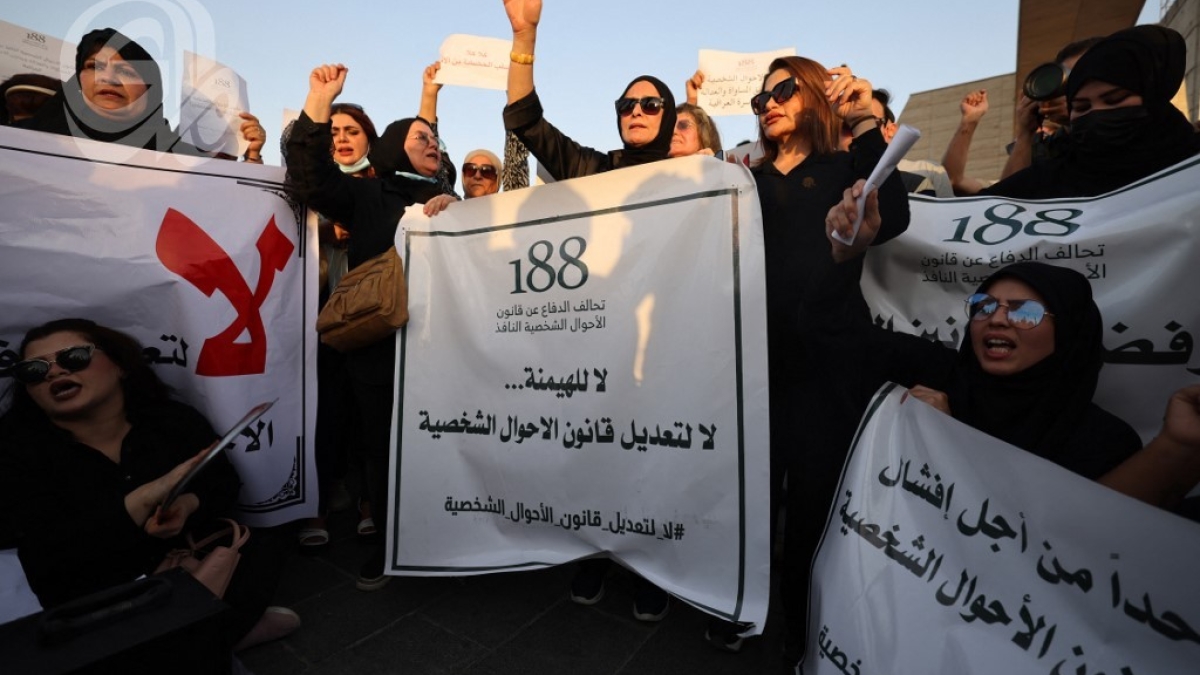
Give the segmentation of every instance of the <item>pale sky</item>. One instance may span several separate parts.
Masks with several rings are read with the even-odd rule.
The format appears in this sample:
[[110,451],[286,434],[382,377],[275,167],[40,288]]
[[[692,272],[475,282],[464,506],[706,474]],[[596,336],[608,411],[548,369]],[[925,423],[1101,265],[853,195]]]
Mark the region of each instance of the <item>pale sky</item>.
[[[684,101],[684,82],[695,71],[700,48],[750,53],[791,47],[829,67],[846,62],[856,74],[892,91],[897,115],[910,94],[1015,71],[1017,1],[924,0],[906,3],[861,0],[857,2],[664,0],[545,0],[535,62],[535,81],[548,119],[576,141],[606,151],[620,146],[612,103],[631,79],[642,74],[655,75],[671,86],[678,101]],[[161,61],[181,45],[227,64],[248,81],[251,106],[270,134],[265,153],[268,163],[279,163],[278,138],[283,108],[302,108],[310,70],[317,64],[343,62],[350,70],[342,100],[362,104],[380,131],[392,120],[417,114],[423,68],[437,59],[439,45],[448,34],[460,33],[508,39],[512,36],[501,0],[443,0],[432,2],[346,0],[321,3],[304,0],[240,2],[229,0],[20,0],[0,10],[3,20],[73,42],[88,30],[109,25],[139,39]],[[446,86],[439,97],[439,130],[457,166],[467,151],[483,146],[502,154],[504,92]],[[727,148],[756,134],[753,117],[718,117],[718,125]],[[1157,22],[1159,2],[1148,2],[1138,23]],[[168,63],[163,72],[181,72]]]

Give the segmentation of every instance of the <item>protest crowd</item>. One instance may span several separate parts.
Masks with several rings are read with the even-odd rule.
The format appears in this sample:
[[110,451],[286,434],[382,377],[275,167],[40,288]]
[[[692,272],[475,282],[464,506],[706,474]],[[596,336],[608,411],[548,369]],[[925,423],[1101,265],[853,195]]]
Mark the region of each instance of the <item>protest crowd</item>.
[[[1040,261],[1013,262],[992,270],[966,298],[961,340],[952,345],[893,330],[876,319],[861,285],[865,266],[922,226],[910,200],[964,196],[1046,199],[1089,198],[1112,193],[1200,154],[1200,132],[1171,102],[1183,78],[1187,53],[1182,36],[1167,27],[1140,26],[1066,46],[1055,61],[1058,83],[1047,92],[1028,85],[1015,110],[1019,129],[1001,179],[991,184],[964,174],[974,128],[995,101],[979,90],[961,101],[962,123],[946,149],[941,177],[901,170],[869,183],[899,129],[886,93],[850,65],[785,55],[770,61],[749,104],[758,121],[757,155],[747,161],[762,212],[770,444],[769,525],[779,592],[770,600],[784,621],[780,673],[814,659],[809,609],[813,564],[857,429],[877,390],[893,381],[913,400],[1107,488],[1183,517],[1200,521],[1200,500],[1186,496],[1200,483],[1200,384],[1185,386],[1153,402],[1163,413],[1161,429],[1147,443],[1129,423],[1094,402],[1105,354],[1105,322],[1088,277],[1072,268]],[[239,469],[214,447],[220,431],[197,408],[179,399],[144,357],[146,344],[95,319],[97,308],[81,306],[70,315],[27,327],[12,361],[3,361],[4,412],[0,420],[0,546],[16,549],[30,587],[46,612],[165,570],[172,553],[238,519]],[[489,117],[505,134],[505,147],[450,153],[454,130],[438,126],[439,62],[424,68],[417,114],[370,109],[339,99],[355,64],[313,64],[301,112],[280,140],[290,197],[318,215],[319,307],[334,305],[349,276],[395,258],[396,232],[416,204],[435,222],[461,203],[531,188],[528,156],[554,181],[562,182],[695,155],[714,166],[729,159],[710,115],[697,102],[707,79],[701,70],[683,84],[683,102],[665,81],[641,73],[615,96],[613,150],[596,150],[572,141],[570,120],[548,120],[533,80],[542,0],[504,0],[512,38],[505,107]],[[392,582],[386,554],[396,515],[389,507],[398,350],[394,327],[348,346],[317,345],[314,455],[319,498],[314,517],[253,532],[217,594],[231,608],[218,637],[222,656],[237,673],[239,653],[303,630],[299,614],[272,601],[288,556],[330,549],[329,514],[352,510],[362,553],[356,588],[370,594]],[[20,73],[2,84],[4,126],[166,153],[260,164],[267,135],[254,114],[241,113],[241,157],[197,148],[172,129],[164,114],[162,74],[146,48],[117,30],[101,26],[82,36],[69,80]],[[577,561],[567,595],[580,606],[599,603],[619,566],[603,554]],[[632,571],[633,616],[643,622],[669,621],[672,593]],[[740,622],[713,617],[696,648],[736,653],[759,632]],[[818,421],[793,432],[799,411]],[[78,550],[88,551],[87,567],[80,570]],[[391,544],[406,547],[403,532]]]

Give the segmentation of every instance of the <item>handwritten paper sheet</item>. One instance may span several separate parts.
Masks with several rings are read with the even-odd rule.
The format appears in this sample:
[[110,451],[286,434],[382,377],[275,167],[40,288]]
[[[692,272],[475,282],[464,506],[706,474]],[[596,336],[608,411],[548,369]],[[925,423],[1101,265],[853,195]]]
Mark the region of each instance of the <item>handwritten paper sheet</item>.
[[766,52],[742,53],[703,49],[699,51],[699,69],[705,74],[705,81],[698,93],[698,104],[711,116],[751,115],[750,98],[759,92],[769,64],[777,57],[796,55],[794,47]]
[[439,53],[440,68],[436,77],[437,83],[487,89],[505,90],[507,86],[507,76],[512,48],[510,40],[459,34],[452,34],[445,39],[440,48]]

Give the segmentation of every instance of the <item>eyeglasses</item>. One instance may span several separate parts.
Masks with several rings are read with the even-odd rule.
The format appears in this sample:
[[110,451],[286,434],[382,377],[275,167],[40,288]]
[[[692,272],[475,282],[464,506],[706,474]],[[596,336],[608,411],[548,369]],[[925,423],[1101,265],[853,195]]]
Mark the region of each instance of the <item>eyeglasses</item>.
[[90,344],[64,348],[50,355],[21,361],[11,366],[11,373],[16,380],[27,385],[36,384],[44,380],[51,368],[52,362],[47,358],[52,357],[53,362],[69,372],[75,372],[85,369],[91,362],[95,346]]
[[426,132],[417,132],[408,138],[411,140],[416,140],[426,146],[438,144],[438,138],[425,133]]
[[1002,307],[1006,310],[1008,322],[1015,327],[1021,329],[1031,329],[1040,324],[1045,317],[1054,316],[1040,303],[1034,300],[1011,300],[1006,303],[1002,303],[997,299],[987,294],[977,292],[966,299],[966,310],[970,319],[974,321],[983,321],[991,317]]
[[685,132],[691,129],[695,126],[690,120],[684,119],[677,120],[676,127],[675,126],[676,131]]
[[486,180],[495,180],[497,176],[497,168],[489,164],[484,164],[464,163],[462,167],[462,172],[465,178],[473,178],[478,174],[482,178]]
[[665,103],[663,97],[650,97],[634,98],[624,97],[616,100],[615,105],[617,113],[621,116],[628,116],[632,114],[635,107],[640,105],[644,114],[649,115],[658,115],[663,109]]
[[797,88],[796,82],[794,78],[790,78],[781,82],[769,91],[762,92],[752,97],[750,101],[752,111],[757,115],[762,115],[766,113],[768,100],[774,99],[777,104],[782,104],[790,99],[796,94]]

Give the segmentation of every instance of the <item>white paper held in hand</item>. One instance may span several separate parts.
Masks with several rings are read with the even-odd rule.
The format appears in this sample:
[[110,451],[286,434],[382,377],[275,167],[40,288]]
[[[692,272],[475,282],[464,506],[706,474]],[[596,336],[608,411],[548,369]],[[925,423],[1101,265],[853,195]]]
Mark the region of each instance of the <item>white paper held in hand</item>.
[[848,246],[853,244],[858,233],[862,222],[866,198],[870,191],[877,189],[895,169],[899,162],[922,135],[917,129],[907,125],[900,125],[885,152],[868,178],[863,191],[857,200],[857,217],[850,237],[845,237],[834,231],[830,234],[836,240]]

